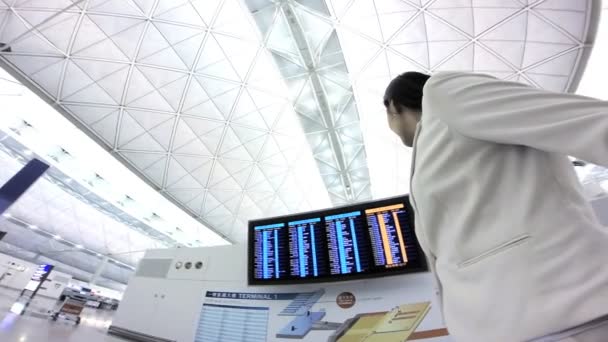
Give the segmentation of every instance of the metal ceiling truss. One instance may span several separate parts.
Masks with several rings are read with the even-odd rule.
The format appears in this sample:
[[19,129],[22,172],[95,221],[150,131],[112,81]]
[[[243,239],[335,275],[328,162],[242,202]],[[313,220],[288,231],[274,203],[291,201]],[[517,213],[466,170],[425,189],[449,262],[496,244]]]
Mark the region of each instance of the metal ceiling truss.
[[[326,7],[319,2],[315,2],[315,9],[294,0],[267,1],[247,0],[247,4],[265,38],[265,46],[271,53],[289,87],[294,108],[299,117],[320,172],[333,204],[337,205],[371,199],[370,181],[367,166],[365,148],[353,92],[336,32]],[[284,47],[292,45],[291,51]]]

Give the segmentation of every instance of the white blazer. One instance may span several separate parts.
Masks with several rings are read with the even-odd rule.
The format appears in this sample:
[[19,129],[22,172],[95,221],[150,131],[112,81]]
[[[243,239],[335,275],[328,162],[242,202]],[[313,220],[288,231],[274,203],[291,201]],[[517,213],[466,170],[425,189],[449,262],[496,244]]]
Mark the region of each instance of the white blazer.
[[448,329],[457,341],[506,342],[524,341],[564,330],[608,314],[608,229],[600,225],[584,195],[568,155],[601,165],[608,165],[608,103],[575,95],[554,93],[477,74],[445,72],[431,76],[424,89],[422,118],[415,137],[410,198],[415,211],[417,235],[439,283],[443,311]]

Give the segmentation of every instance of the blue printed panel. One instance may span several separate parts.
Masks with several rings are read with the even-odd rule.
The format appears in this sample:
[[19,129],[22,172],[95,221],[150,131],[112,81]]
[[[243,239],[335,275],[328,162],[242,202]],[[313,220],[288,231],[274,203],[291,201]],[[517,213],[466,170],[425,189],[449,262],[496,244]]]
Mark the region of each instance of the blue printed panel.
[[267,334],[269,311],[269,307],[251,307],[226,305],[204,304],[201,313],[195,339],[195,342],[265,342],[267,339]]

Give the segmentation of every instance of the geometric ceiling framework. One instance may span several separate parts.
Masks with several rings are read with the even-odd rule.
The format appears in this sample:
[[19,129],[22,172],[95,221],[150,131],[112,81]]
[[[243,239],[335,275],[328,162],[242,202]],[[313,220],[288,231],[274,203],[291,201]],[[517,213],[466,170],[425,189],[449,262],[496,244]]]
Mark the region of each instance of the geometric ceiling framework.
[[525,0],[494,0],[490,1],[462,0],[415,1],[411,0],[342,1],[334,0],[331,7],[356,96],[370,169],[373,194],[375,198],[409,192],[409,179],[411,152],[387,132],[384,109],[380,100],[389,81],[404,71],[418,71],[428,73],[444,70],[474,71],[555,91],[575,91],[592,47],[599,18],[599,1]]
[[0,3],[0,42],[5,44],[1,56],[5,66],[166,197],[203,223],[234,242],[244,242],[247,220],[264,216],[273,216],[359,200],[408,193],[411,152],[388,130],[381,98],[388,82],[402,72],[414,70],[430,73],[442,70],[477,71],[555,91],[575,91],[592,46],[599,15],[599,1],[529,0],[259,0],[6,0]]
[[342,205],[352,202],[370,200],[371,196],[370,182],[364,143],[359,120],[359,115],[339,40],[325,3],[321,2],[270,1],[248,0],[246,2],[261,32],[265,38],[265,45],[273,57],[288,86],[295,111],[307,136],[309,143],[333,205]]
[[305,138],[291,106],[280,77],[270,77],[276,70],[262,49],[251,19],[239,1],[84,1],[75,3],[59,1],[17,1],[3,12],[1,40],[11,46],[11,52],[3,55],[5,59],[38,86],[39,90],[117,156],[127,163],[157,189],[195,217],[236,243],[244,241],[246,220],[270,214],[278,215],[330,205]]

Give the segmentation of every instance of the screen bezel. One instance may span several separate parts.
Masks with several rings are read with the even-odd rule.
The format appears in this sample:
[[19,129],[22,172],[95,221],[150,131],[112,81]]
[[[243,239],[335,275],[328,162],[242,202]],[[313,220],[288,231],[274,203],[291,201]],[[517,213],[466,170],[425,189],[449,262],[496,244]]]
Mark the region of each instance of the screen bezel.
[[[415,225],[414,212],[409,200],[409,195],[404,195],[372,201],[332,208],[302,213],[248,221],[248,251],[247,255],[248,269],[248,284],[257,286],[262,285],[288,285],[299,284],[322,283],[378,278],[401,275],[405,274],[427,272],[428,268],[426,257],[420,246],[417,235],[415,233]],[[386,269],[384,272],[372,273],[358,273],[343,275],[331,275],[323,277],[311,278],[277,279],[256,279],[254,276],[255,269],[254,260],[254,226],[283,222],[302,220],[309,218],[330,216],[348,210],[356,211],[368,209],[375,206],[379,207],[403,202],[408,213],[408,224],[414,232],[415,245],[421,258],[420,267]]]

